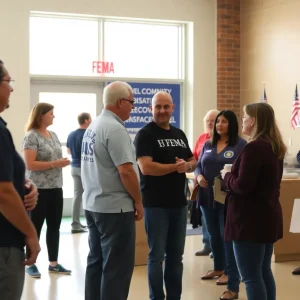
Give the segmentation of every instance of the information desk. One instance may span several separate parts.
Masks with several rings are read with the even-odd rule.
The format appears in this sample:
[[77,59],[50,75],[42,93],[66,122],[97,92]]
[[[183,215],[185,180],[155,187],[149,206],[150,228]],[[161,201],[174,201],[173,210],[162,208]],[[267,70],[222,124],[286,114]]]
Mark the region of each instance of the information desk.
[[300,197],[300,179],[283,179],[281,183],[280,200],[282,208],[283,216],[283,238],[276,243],[274,247],[273,261],[278,262],[300,260],[300,234],[290,232],[290,226],[293,208],[295,199]]

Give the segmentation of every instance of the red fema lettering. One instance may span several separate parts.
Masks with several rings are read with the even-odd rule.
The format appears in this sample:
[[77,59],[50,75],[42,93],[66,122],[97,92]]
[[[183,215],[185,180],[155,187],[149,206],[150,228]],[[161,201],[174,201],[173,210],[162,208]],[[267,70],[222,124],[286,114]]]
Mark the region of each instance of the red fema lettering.
[[96,72],[99,74],[112,73],[114,73],[114,63],[112,62],[97,61],[93,61],[92,63],[92,67],[93,73]]

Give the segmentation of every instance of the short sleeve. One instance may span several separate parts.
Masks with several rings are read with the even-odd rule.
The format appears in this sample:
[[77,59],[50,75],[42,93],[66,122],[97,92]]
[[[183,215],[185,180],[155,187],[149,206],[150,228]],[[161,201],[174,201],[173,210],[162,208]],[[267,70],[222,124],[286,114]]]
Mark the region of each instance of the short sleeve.
[[134,143],[136,150],[136,154],[137,158],[145,156],[152,157],[153,157],[154,153],[153,152],[153,145],[151,136],[144,130],[142,128],[137,134],[135,138]]
[[33,132],[28,132],[25,136],[23,140],[22,145],[23,150],[26,149],[34,150],[37,151],[38,149],[38,140],[36,134]]
[[191,150],[189,146],[189,143],[187,138],[184,132],[182,130],[183,136],[184,134],[184,139],[187,146],[188,155],[188,159],[192,158],[194,155]]
[[13,163],[15,150],[13,144],[10,134],[7,129],[0,129],[0,181],[2,182],[6,181],[11,182],[13,181]]
[[69,148],[70,148],[70,143],[71,133],[70,133],[67,138],[67,140],[66,147]]
[[135,161],[134,152],[134,147],[130,138],[125,128],[123,129],[118,129],[111,132],[109,134],[107,141],[107,148],[111,158],[115,165],[117,167],[123,164],[128,163],[132,163],[132,165]]

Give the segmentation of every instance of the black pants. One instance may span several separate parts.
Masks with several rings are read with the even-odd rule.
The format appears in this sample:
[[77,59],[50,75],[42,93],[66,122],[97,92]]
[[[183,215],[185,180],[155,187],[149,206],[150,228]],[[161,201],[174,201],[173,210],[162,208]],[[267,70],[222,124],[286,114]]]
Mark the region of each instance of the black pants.
[[31,219],[37,231],[38,236],[40,239],[41,230],[43,226],[44,221],[46,220],[47,228],[46,236],[46,240],[48,252],[48,257],[50,262],[57,261],[59,248],[60,228],[61,221],[62,217],[63,205],[63,193],[62,188],[55,188],[53,189],[38,189],[39,194],[38,198],[38,202],[36,208],[32,212]]

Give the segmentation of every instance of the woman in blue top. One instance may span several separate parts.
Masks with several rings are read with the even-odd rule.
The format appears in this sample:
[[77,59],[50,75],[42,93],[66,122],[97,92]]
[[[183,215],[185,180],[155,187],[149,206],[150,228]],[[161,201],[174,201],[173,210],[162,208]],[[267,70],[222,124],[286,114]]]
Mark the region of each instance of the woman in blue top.
[[211,246],[214,259],[214,269],[200,278],[203,280],[218,278],[217,285],[226,285],[228,282],[228,289],[220,299],[237,299],[239,288],[239,276],[235,261],[231,243],[224,243],[224,223],[225,205],[215,201],[213,192],[214,178],[219,175],[225,164],[232,164],[246,144],[246,141],[242,139],[238,136],[238,122],[235,113],[229,110],[223,110],[216,117],[212,139],[206,142],[204,146],[195,171],[195,176],[200,186],[198,197],[198,201],[203,215],[206,221],[207,227],[209,233]]

